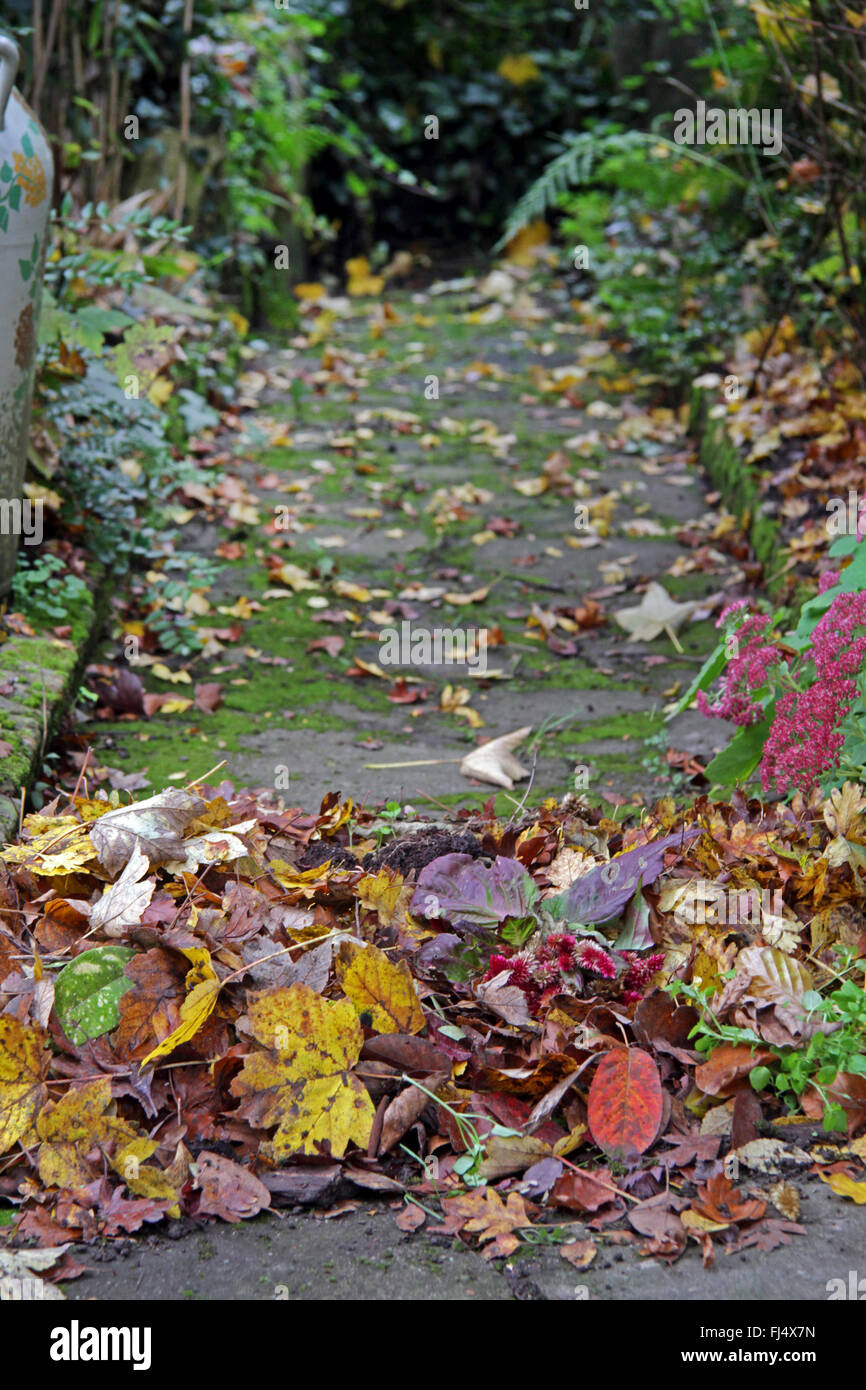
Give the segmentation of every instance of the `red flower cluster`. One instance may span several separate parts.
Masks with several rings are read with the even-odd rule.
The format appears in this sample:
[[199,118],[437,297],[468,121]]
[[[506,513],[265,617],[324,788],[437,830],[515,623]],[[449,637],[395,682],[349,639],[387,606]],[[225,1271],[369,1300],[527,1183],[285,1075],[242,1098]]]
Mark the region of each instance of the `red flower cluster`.
[[[554,932],[534,951],[513,953],[507,949],[491,955],[484,979],[488,980],[509,971],[507,983],[520,989],[526,996],[530,1011],[535,1017],[545,1001],[561,990],[574,990],[574,981],[567,978],[579,971],[587,972],[606,979],[615,979],[617,970],[617,960],[597,943],[577,938],[572,933]],[[623,979],[624,1000],[631,1001],[641,997],[649,981],[660,967],[664,957],[660,954],[642,958],[633,952],[623,952],[622,957],[629,967]]]
[[640,957],[634,952],[624,950],[623,955],[629,963],[629,968],[623,981],[623,992],[622,997],[625,1002],[635,1002],[642,998],[653,977],[663,966],[665,957],[664,952],[654,953],[647,957]]

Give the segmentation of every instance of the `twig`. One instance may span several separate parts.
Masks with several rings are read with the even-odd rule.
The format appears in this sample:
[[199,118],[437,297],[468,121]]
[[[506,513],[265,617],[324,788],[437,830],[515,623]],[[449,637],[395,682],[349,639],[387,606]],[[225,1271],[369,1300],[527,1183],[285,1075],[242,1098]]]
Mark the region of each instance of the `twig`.
[[92,753],[92,746],[88,746],[79,774],[75,787],[69,800],[70,805],[78,794],[81,783],[84,777],[88,762]]
[[533,761],[528,784],[524,795],[521,801],[516,807],[507,824],[507,828],[511,826],[523,808],[532,788],[535,774],[538,754],[538,744],[536,743],[533,752]]
[[370,763],[364,764],[365,769],[371,769],[380,770],[419,766],[437,765],[458,763],[463,761],[462,757],[455,758],[429,759],[402,761],[383,763]]
[[190,783],[186,784],[185,791],[193,787],[200,784],[214,773],[226,765],[226,759],[215,765],[205,773],[193,779]]

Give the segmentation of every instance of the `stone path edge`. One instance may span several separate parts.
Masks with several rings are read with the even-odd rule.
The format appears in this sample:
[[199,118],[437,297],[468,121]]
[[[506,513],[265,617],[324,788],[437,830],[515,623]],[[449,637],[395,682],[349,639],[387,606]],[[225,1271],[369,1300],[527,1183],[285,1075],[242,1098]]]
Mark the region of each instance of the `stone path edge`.
[[[696,443],[701,464],[719,493],[725,506],[739,521],[766,573],[770,571],[772,558],[778,552],[780,527],[778,520],[764,512],[758,477],[728,434],[725,419],[712,412],[719,399],[717,390],[695,385],[692,389],[690,404],[689,433]],[[771,593],[774,585],[771,579],[769,586]]]
[[0,834],[5,842],[13,840],[18,832],[22,786],[29,792],[39,772],[44,753],[63,716],[75,700],[87,664],[97,644],[108,613],[111,593],[110,575],[100,566],[90,568],[90,595],[76,613],[71,638],[61,640],[46,632],[32,636],[13,634],[0,646],[0,686],[13,671],[17,680],[14,696],[0,696],[0,740],[12,744],[12,752],[0,761]]

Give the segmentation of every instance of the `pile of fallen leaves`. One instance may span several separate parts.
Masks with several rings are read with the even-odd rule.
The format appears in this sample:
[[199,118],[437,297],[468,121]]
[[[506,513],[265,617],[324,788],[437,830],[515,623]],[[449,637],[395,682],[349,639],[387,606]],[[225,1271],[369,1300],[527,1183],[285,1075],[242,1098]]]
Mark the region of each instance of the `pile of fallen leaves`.
[[[342,1208],[373,1192],[392,1202],[407,1231],[427,1222],[507,1256],[533,1227],[548,1227],[578,1268],[591,1262],[596,1247],[587,1230],[672,1260],[695,1238],[710,1261],[716,1242],[729,1250],[770,1249],[802,1231],[794,1169],[818,1173],[837,1191],[862,1201],[866,1079],[842,1074],[820,1094],[807,1089],[792,1116],[771,1089],[756,1091],[748,1076],[775,1045],[803,1046],[819,1029],[812,996],[838,976],[837,944],[866,952],[862,875],[866,864],[866,800],[849,785],[825,803],[697,802],[683,813],[664,802],[628,828],[569,797],[503,823],[488,806],[445,823],[384,820],[331,793],[315,815],[271,804],[225,785],[171,790],[127,806],[118,794],[80,797],[25,817],[20,842],[3,850],[0,883],[0,1204],[13,1212],[12,1241],[50,1247],[130,1234],[151,1223],[242,1219],[278,1205]],[[692,1032],[699,1014],[664,988],[673,978],[712,988],[715,1022],[750,1026],[759,1041],[696,1051]],[[722,886],[728,905],[754,891],[765,905],[759,915],[693,910]],[[819,1133],[827,1097],[846,1114],[847,1136]],[[732,1182],[731,1153],[748,1172]],[[76,1268],[67,1255],[55,1273],[65,1278]]]
[[[727,363],[739,394],[714,406],[713,414],[725,419],[728,434],[755,472],[762,499],[761,512],[777,519],[787,557],[775,576],[788,575],[792,584],[804,581],[813,584],[817,573],[833,566],[826,553],[835,536],[856,532],[859,499],[862,491],[862,462],[866,424],[866,391],[862,366],[844,351],[819,350],[798,340],[793,321],[784,315],[773,328],[754,329],[738,340]],[[703,385],[722,388],[722,378],[711,375],[697,379]],[[852,519],[833,520],[836,506],[852,512]]]

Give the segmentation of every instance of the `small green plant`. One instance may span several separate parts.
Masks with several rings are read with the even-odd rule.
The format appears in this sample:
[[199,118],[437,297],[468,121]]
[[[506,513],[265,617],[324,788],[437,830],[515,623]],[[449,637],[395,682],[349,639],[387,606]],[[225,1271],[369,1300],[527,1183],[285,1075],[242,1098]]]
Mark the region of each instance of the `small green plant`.
[[[465,1152],[458,1157],[453,1166],[453,1170],[467,1187],[486,1186],[486,1180],[479,1171],[486,1157],[485,1138],[480,1135],[474,1122],[485,1118],[468,1112],[459,1112],[420,1083],[404,1074],[401,1080],[415,1087],[451,1116],[454,1121]],[[519,1131],[494,1123],[487,1137],[521,1137]]]
[[[816,1017],[833,1027],[833,1032],[816,1032],[799,1048],[769,1045],[774,1060],[756,1064],[750,1074],[750,1081],[755,1091],[774,1090],[792,1112],[796,1110],[798,1101],[809,1087],[817,1092],[824,1106],[823,1126],[826,1132],[844,1131],[848,1125],[845,1109],[828,1097],[827,1089],[843,1074],[866,1076],[866,991],[843,975],[853,969],[866,970],[866,961],[853,959],[855,952],[845,948],[837,948],[842,970],[837,976],[842,982],[831,992],[823,995],[815,990],[804,993],[803,1002],[809,1017]],[[714,985],[701,986],[675,981],[665,987],[671,996],[687,998],[701,1015],[690,1034],[697,1051],[708,1055],[724,1043],[766,1048],[767,1044],[754,1030],[721,1023],[714,1016],[711,1005]]]
[[[378,814],[378,819],[368,830],[377,834],[377,849],[381,847],[386,838],[395,834],[395,823],[402,816],[402,807],[399,802],[389,801]],[[354,835],[360,828],[355,820],[351,820],[348,825],[351,849]]]
[[66,623],[89,594],[88,586],[81,578],[70,571],[59,557],[47,551],[31,559],[25,552],[20,556],[12,588],[13,605],[38,626],[54,626]]
[[385,823],[376,827],[378,837],[377,848],[383,843],[384,839],[395,834],[395,823],[400,817],[402,813],[402,808],[399,802],[389,801],[379,815],[379,820]]

